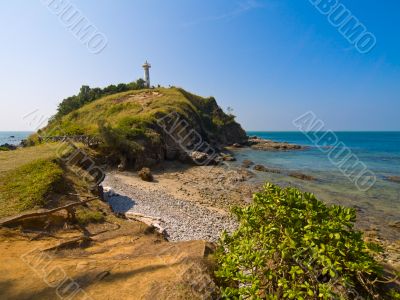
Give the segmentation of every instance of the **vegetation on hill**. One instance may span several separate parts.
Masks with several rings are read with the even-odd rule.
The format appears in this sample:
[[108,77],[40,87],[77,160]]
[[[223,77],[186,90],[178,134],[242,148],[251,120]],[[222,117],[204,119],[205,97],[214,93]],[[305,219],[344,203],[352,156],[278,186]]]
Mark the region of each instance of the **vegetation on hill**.
[[233,211],[240,221],[240,228],[231,235],[225,233],[221,239],[217,256],[219,267],[216,274],[223,284],[223,295],[230,299],[354,299],[360,296],[370,299],[393,299],[389,296],[385,298],[381,291],[378,292],[374,283],[381,273],[380,265],[372,258],[370,248],[376,250],[374,246],[364,243],[361,232],[354,230],[355,210],[338,206],[328,206],[317,200],[313,194],[301,192],[294,188],[283,189],[271,184],[266,184],[262,192],[255,194],[253,204],[245,208],[237,208]]
[[[193,130],[199,133],[204,140],[214,146],[244,141],[246,137],[245,131],[234,120],[234,116],[225,114],[212,97],[206,98],[194,95],[178,88],[159,88],[155,89],[132,90],[107,96],[93,101],[79,101],[79,107],[83,102],[84,105],[64,114],[74,106],[59,111],[46,128],[37,132],[42,136],[64,136],[85,135],[93,137],[102,142],[101,149],[106,156],[110,157],[112,161],[126,160],[128,164],[137,168],[154,164],[163,160],[168,149],[166,133],[157,125],[157,120],[171,113],[177,113],[189,126],[183,129],[181,137]],[[32,136],[30,141],[39,142],[38,136]]]
[[57,113],[53,118],[58,119],[67,114],[77,109],[78,109],[86,104],[108,95],[114,94],[131,90],[145,89],[145,82],[143,79],[139,79],[135,82],[126,84],[122,83],[117,85],[111,85],[104,88],[91,88],[88,86],[83,85],[77,95],[74,95],[63,100],[58,106]]

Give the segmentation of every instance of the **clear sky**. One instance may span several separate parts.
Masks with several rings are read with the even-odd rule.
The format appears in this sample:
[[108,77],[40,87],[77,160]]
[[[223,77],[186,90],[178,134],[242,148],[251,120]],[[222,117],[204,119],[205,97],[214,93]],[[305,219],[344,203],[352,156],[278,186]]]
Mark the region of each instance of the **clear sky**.
[[34,130],[24,115],[36,110],[39,115],[51,116],[62,99],[76,93],[83,84],[102,87],[110,84],[133,81],[142,76],[141,66],[147,58],[152,65],[151,74],[153,84],[181,86],[190,91],[205,96],[214,96],[223,108],[232,107],[238,120],[246,130],[296,130],[291,121],[311,109],[332,130],[400,130],[400,0],[340,0],[376,37],[377,44],[371,52],[362,55],[348,42],[308,0],[99,0],[71,1],[108,39],[107,47],[99,54],[92,54],[60,21],[41,0],[1,0],[0,8],[0,130]]

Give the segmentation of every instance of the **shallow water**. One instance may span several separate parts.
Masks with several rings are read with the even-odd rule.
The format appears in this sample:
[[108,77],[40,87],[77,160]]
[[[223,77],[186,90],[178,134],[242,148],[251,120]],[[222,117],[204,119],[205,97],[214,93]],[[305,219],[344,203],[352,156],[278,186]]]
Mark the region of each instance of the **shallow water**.
[[[359,225],[364,228],[375,227],[379,228],[383,237],[390,239],[400,239],[400,230],[389,227],[389,223],[400,220],[400,183],[388,181],[386,176],[400,176],[400,132],[336,132],[339,141],[344,143],[345,147],[361,161],[376,177],[376,182],[366,191],[359,190],[355,184],[347,177],[341,171],[328,157],[301,132],[248,132],[248,135],[256,135],[263,138],[309,146],[308,150],[280,152],[258,151],[247,149],[240,149],[235,152],[239,165],[246,158],[257,164],[262,164],[268,167],[281,169],[283,174],[256,172],[257,176],[254,180],[258,182],[268,181],[286,186],[291,185],[316,194],[318,198],[328,203],[348,206],[357,208],[359,217]],[[287,176],[289,171],[297,171],[315,177],[316,181],[306,181]]]

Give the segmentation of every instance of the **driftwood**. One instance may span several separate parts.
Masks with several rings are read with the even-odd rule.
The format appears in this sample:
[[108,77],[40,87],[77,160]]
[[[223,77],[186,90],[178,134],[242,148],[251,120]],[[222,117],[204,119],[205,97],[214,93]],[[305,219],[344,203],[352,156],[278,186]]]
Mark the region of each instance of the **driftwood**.
[[164,234],[165,232],[165,228],[163,228],[160,224],[161,218],[158,217],[148,216],[138,213],[128,212],[124,214],[127,218],[136,220],[146,224],[147,225],[156,228],[157,230],[160,234]]
[[160,217],[156,217],[144,215],[139,213],[129,212],[125,213],[125,215],[127,218],[137,218],[135,217],[150,219],[160,221],[161,219]]
[[86,200],[73,203],[60,207],[54,209],[37,212],[31,213],[22,214],[15,217],[10,218],[6,219],[8,220],[0,221],[0,226],[4,226],[24,219],[36,217],[47,216],[64,209],[68,211],[71,208],[77,206],[82,205],[95,200],[99,198],[98,197],[94,197]]

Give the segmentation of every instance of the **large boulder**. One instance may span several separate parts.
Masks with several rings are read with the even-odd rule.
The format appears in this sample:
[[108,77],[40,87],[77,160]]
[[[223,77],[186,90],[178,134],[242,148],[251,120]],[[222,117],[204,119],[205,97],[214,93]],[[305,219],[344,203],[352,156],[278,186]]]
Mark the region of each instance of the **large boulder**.
[[138,173],[139,177],[144,181],[151,182],[155,179],[154,178],[152,174],[150,169],[148,168],[142,168]]

